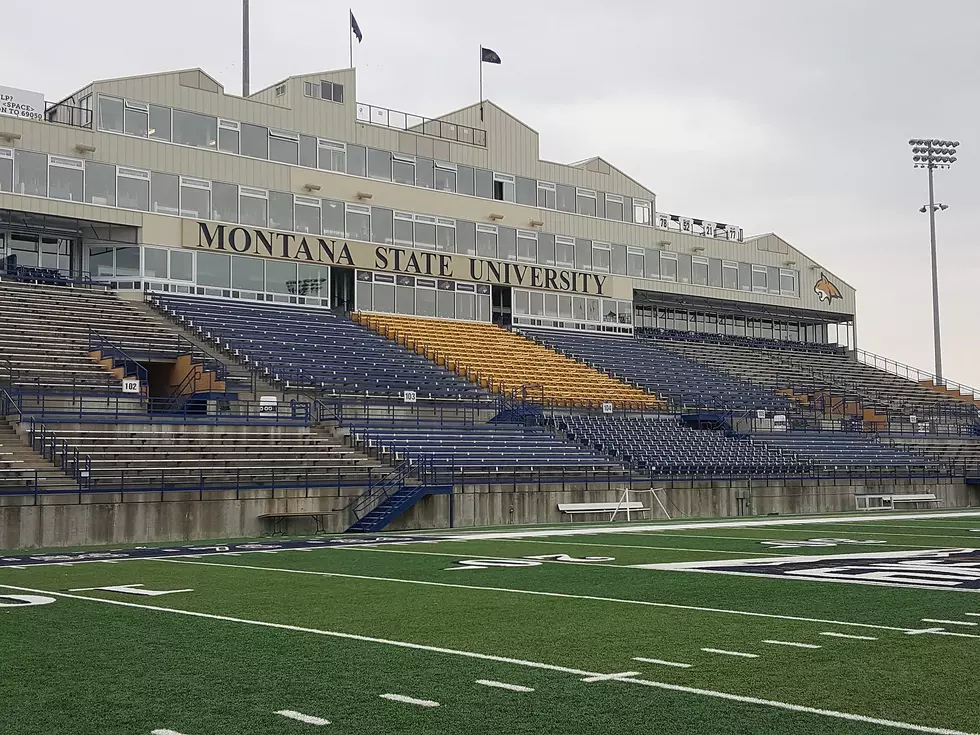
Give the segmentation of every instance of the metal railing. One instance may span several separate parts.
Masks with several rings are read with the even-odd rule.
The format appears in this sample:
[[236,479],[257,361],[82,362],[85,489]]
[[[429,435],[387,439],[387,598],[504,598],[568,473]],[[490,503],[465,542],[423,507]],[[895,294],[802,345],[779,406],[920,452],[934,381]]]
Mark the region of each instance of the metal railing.
[[66,125],[74,127],[91,129],[93,126],[93,112],[91,109],[74,106],[62,102],[58,103],[47,104],[45,111],[45,118],[48,122]]
[[486,130],[437,119],[432,119],[387,108],[357,102],[356,109],[357,121],[390,128],[482,147],[486,147]]
[[980,390],[964,384],[944,378],[939,379],[932,373],[868,351],[859,349],[856,353],[859,361],[867,365],[899,377],[918,383],[928,382],[937,387],[936,393],[938,397],[944,395],[942,387],[959,392],[960,396],[950,396],[954,398],[961,397],[965,400],[980,400]]
[[132,357],[124,350],[99,332],[89,326],[88,331],[88,352],[100,352],[102,359],[111,359],[111,369],[122,369],[123,377],[134,375],[140,382],[140,392],[145,393],[148,388],[148,371],[142,364]]

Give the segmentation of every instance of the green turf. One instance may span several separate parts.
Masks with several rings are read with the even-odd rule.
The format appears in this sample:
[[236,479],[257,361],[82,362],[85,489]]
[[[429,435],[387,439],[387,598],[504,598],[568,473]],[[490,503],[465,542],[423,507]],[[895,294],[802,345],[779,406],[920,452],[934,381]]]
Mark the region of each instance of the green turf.
[[[939,525],[936,519],[784,527],[672,530],[612,533],[607,525],[590,534],[287,551],[170,560],[142,560],[0,570],[0,594],[71,594],[47,605],[0,608],[0,731],[4,734],[140,735],[162,728],[188,735],[263,735],[313,732],[360,733],[485,733],[872,734],[909,730],[782,708],[780,703],[906,723],[921,732],[980,732],[980,704],[974,672],[980,656],[980,626],[944,626],[959,635],[906,635],[929,618],[979,622],[980,594],[642,569],[634,564],[966,547],[976,518]],[[814,538],[879,539],[888,544],[775,551],[759,542]],[[573,561],[544,561],[532,567],[461,569],[460,560],[511,559],[566,553]],[[74,589],[138,583],[155,590],[190,588],[194,591],[145,598],[103,590],[69,592]],[[273,714],[285,708],[328,719],[331,726],[319,728]],[[626,681],[582,682],[588,673],[640,672]],[[440,702],[435,709],[385,700],[386,692]],[[476,680],[494,680],[533,688],[534,692],[514,692],[478,685]],[[634,656],[691,664],[690,669],[638,662]],[[758,654],[750,659],[703,652],[702,647]],[[807,650],[766,644],[767,639],[820,645]],[[870,641],[821,636],[824,631],[873,637]],[[765,704],[725,700],[724,693],[767,700]],[[698,690],[670,691],[650,683]],[[255,622],[303,628],[299,630],[262,626]],[[352,640],[338,635],[357,635],[379,640]],[[474,659],[474,654],[515,660]]]

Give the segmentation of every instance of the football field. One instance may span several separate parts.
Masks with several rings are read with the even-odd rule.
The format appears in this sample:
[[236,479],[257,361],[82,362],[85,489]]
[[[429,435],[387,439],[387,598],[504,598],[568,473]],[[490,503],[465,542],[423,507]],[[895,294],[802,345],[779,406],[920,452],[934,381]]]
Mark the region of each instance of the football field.
[[980,512],[879,512],[856,516],[587,524],[344,537],[265,538],[255,541],[0,555],[0,732],[4,735],[303,735],[307,733],[600,733],[866,735],[902,732],[980,734]]

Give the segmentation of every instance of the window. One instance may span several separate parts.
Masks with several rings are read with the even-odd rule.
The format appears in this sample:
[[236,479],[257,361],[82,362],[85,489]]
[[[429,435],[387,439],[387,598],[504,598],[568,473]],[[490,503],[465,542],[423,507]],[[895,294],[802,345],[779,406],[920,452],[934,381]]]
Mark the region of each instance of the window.
[[268,292],[284,294],[295,293],[297,280],[297,264],[275,259],[266,260],[265,289]]
[[416,247],[431,250],[435,250],[435,240],[436,218],[428,216],[416,214],[414,215],[415,223],[415,232],[414,234]]
[[500,201],[515,202],[516,198],[516,188],[515,177],[503,174],[493,173],[493,198]]
[[580,321],[584,321],[586,318],[586,298],[575,296],[577,297],[573,297],[573,319]]
[[513,293],[513,310],[516,315],[527,315],[529,312],[529,292],[521,290],[515,290]]
[[752,290],[755,292],[760,292],[764,293],[768,291],[768,274],[765,266],[752,265]]
[[296,195],[294,198],[294,228],[296,232],[318,235],[321,234],[320,207],[320,199]]
[[596,191],[585,189],[576,189],[576,211],[580,214],[595,216],[597,212],[596,195]]
[[456,225],[455,220],[440,218],[437,220],[436,243],[436,248],[438,251],[451,253],[455,252],[456,246]]
[[780,270],[779,279],[781,295],[794,296],[798,295],[796,284],[797,284],[797,279],[796,272],[791,270]]
[[414,218],[411,213],[399,212],[394,212],[394,240],[395,244],[411,247],[414,245]]
[[692,256],[685,253],[679,253],[677,258],[678,262],[678,282],[687,284],[691,283],[692,277]]
[[676,282],[677,280],[677,254],[672,252],[661,252],[660,268],[662,280]]
[[[462,292],[458,290],[456,294],[456,319],[473,320],[475,317],[475,294]],[[456,288],[461,289],[465,286],[473,286],[470,284],[465,284],[459,283]]]
[[367,175],[371,178],[386,180],[391,180],[392,168],[392,161],[390,152],[373,149],[368,149],[368,170]]
[[151,172],[151,211],[164,214],[179,215],[179,176],[157,172]]
[[701,257],[694,257],[692,260],[692,277],[691,282],[696,285],[707,286],[708,282],[708,259]]
[[[304,135],[300,135],[300,165],[309,168],[318,168],[318,143],[315,137]],[[339,172],[344,172],[346,167],[342,167]]]
[[548,182],[537,181],[537,206],[541,208],[545,208],[553,210],[557,208],[557,200],[556,185]]
[[626,246],[618,244],[613,244],[612,249],[611,272],[620,275],[626,275],[627,269],[627,251]]
[[116,253],[115,276],[140,276],[140,261],[141,249],[137,246],[116,247]]
[[399,276],[397,279],[395,302],[395,311],[400,314],[415,315],[415,290],[414,285],[415,279],[410,276]]
[[623,197],[611,194],[605,194],[605,215],[607,219],[619,221],[623,221],[624,206]]
[[298,164],[299,150],[299,134],[274,129],[269,131],[269,159],[275,161],[294,165]]
[[150,195],[150,173],[142,170],[118,167],[117,183],[118,207],[143,211],[149,211]]
[[461,220],[457,220],[456,225],[456,231],[457,253],[467,255],[476,255],[476,238],[475,223]]
[[218,149],[221,151],[235,154],[239,154],[240,150],[240,124],[234,121],[218,120]]
[[574,238],[559,236],[555,238],[556,244],[556,265],[562,267],[571,268],[575,267],[575,243]]
[[[92,204],[107,206],[116,206],[116,173],[115,166],[91,161],[85,161],[85,201]],[[2,184],[0,184],[0,190],[4,190]],[[0,158],[0,165],[2,165],[2,158]]]
[[627,251],[627,275],[636,278],[642,278],[644,274],[644,252],[642,248],[630,247]]
[[13,179],[14,157],[13,150],[4,148],[0,148],[0,191],[9,192],[13,191]]
[[183,250],[170,250],[169,254],[170,258],[170,279],[174,280],[193,281],[193,269],[194,253]]
[[489,199],[493,198],[494,190],[493,173],[483,169],[475,169],[476,196]]
[[767,280],[769,293],[776,294],[780,294],[779,273],[779,268],[774,266],[767,266]]
[[556,185],[557,205],[557,210],[560,211],[573,213],[576,212],[576,191],[575,187],[563,185]]
[[240,218],[241,224],[262,227],[268,227],[268,209],[269,205],[268,194],[265,190],[251,188],[242,186],[240,190]]
[[638,199],[633,199],[633,219],[634,223],[645,225],[650,225],[652,222],[652,206],[650,201]]
[[438,280],[437,303],[437,316],[441,318],[446,318],[451,319],[455,317],[455,283],[451,281]]
[[168,256],[168,250],[160,248],[143,247],[143,276],[150,278],[169,279]]
[[712,287],[722,287],[722,276],[721,272],[722,268],[722,260],[715,258],[711,258],[709,261],[708,285]]
[[461,194],[471,195],[475,195],[475,182],[474,178],[475,174],[473,167],[459,165],[457,168],[457,192]]
[[555,235],[547,233],[538,233],[537,240],[538,262],[545,265],[555,265]]
[[610,264],[611,260],[610,245],[607,243],[593,242],[592,261],[592,267],[595,271],[607,273],[610,271]]
[[203,286],[222,287],[230,287],[231,276],[230,272],[231,266],[231,259],[229,255],[199,251],[197,255],[197,283]]
[[319,85],[320,91],[320,99],[339,103],[343,103],[344,99],[344,89],[343,85],[335,82],[321,81]]
[[590,270],[592,267],[592,252],[591,242],[587,239],[575,238],[575,268],[583,270]]
[[534,291],[529,293],[529,314],[536,316],[544,316],[544,296],[543,292]]
[[434,188],[440,191],[453,192],[457,191],[457,168],[451,164],[436,162],[434,170]]
[[275,87],[275,97],[285,96],[287,89],[287,84],[280,84]]
[[522,177],[516,177],[516,199],[517,203],[532,206],[536,206],[536,183],[534,180]]
[[327,200],[322,200],[321,210],[322,216],[322,232],[327,235],[342,238],[346,237],[346,225],[345,208],[342,202]]
[[232,264],[232,288],[253,291],[265,291],[264,276],[264,258],[233,256],[231,260]]
[[434,317],[436,314],[436,299],[437,291],[433,288],[423,288],[421,287],[416,289],[415,297],[416,299],[416,312],[417,316]]
[[392,172],[391,177],[394,182],[415,186],[415,160],[412,158],[394,155],[391,166]]
[[482,257],[497,258],[497,227],[490,225],[476,224],[476,254]]
[[532,231],[519,230],[517,234],[517,260],[524,262],[535,263],[537,260],[537,233]]
[[351,239],[366,242],[370,242],[371,224],[370,207],[362,205],[346,204],[346,223],[347,237]]
[[346,144],[347,166],[347,173],[359,176],[366,176],[366,149],[362,146]]
[[738,266],[737,262],[725,261],[722,264],[722,287],[727,289],[738,290]]
[[149,107],[149,127],[148,134],[151,139],[166,141],[170,141],[172,136],[171,112],[171,108],[151,104]]
[[508,227],[498,227],[498,253],[497,257],[502,260],[514,261],[517,257],[517,243],[516,230]]
[[46,155],[17,149],[14,155],[14,193],[26,195],[47,196],[47,179],[48,159]]
[[82,202],[84,198],[83,180],[84,174],[84,161],[56,156],[51,156],[48,176],[49,180],[49,190],[48,194],[51,198],[77,202]]
[[212,182],[212,218],[219,221],[234,223],[238,223],[239,194],[237,185],[218,182]]
[[211,181],[180,177],[180,212],[181,216],[199,219],[208,219],[211,214]]
[[213,117],[175,109],[172,116],[173,124],[173,143],[205,148],[216,146],[217,138],[217,119]]
[[106,131],[120,133],[124,133],[124,105],[123,100],[102,95],[99,95],[99,128]]
[[263,159],[269,159],[269,132],[266,127],[254,125],[247,123],[241,123],[240,128],[240,145],[241,155],[246,156]]
[[124,104],[124,131],[126,134],[140,137],[148,137],[149,123],[149,108],[146,103],[136,102],[132,102],[127,100]]
[[434,187],[434,165],[432,160],[427,158],[417,158],[415,166],[416,170],[416,186],[433,189]]
[[738,265],[738,278],[739,290],[744,291],[752,291],[753,277],[751,264],[739,262]]
[[386,244],[393,244],[393,213],[391,209],[376,207],[371,207],[371,241],[375,243]]
[[273,191],[270,191],[268,197],[269,206],[268,210],[269,226],[273,228],[284,230],[293,230],[293,199],[291,194]]
[[646,278],[656,279],[660,279],[660,251],[653,249],[645,249],[644,256],[645,263],[644,274]]

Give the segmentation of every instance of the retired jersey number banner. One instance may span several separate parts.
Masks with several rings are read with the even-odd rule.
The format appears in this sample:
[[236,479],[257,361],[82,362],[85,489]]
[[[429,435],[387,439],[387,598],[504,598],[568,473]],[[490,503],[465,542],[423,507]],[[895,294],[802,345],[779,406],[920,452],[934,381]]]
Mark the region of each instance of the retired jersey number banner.
[[889,552],[858,554],[793,556],[792,557],[722,561],[708,561],[639,565],[638,568],[765,577],[769,576],[791,579],[962,591],[980,591],[980,548],[950,548],[919,551]]

